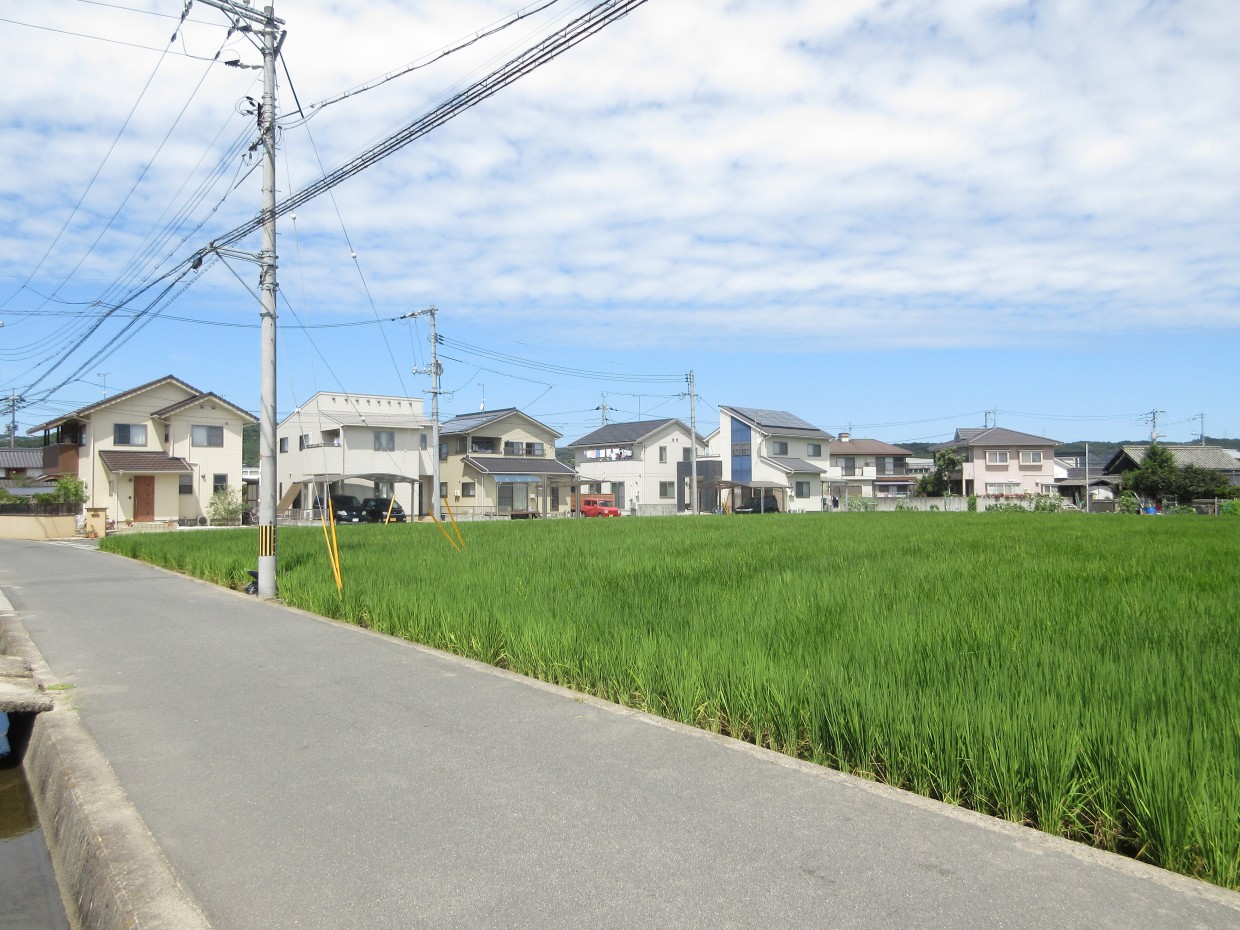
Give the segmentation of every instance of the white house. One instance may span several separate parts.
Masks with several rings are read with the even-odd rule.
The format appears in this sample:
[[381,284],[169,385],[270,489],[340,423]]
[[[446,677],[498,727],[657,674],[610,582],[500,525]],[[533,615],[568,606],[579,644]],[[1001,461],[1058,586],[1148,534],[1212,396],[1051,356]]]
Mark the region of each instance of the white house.
[[745,407],[721,406],[718,440],[721,456],[721,487],[728,491],[730,506],[734,507],[760,496],[774,496],[783,510],[822,510],[824,505],[824,480],[829,470],[828,448],[833,436],[789,412]]
[[[690,462],[693,447],[690,428],[678,418],[608,424],[587,434],[568,446],[574,453],[576,471],[582,482],[583,492],[611,493],[617,507],[635,514],[671,514],[691,507],[691,493],[678,474],[685,471],[678,463]],[[697,439],[698,460],[705,460],[707,447],[705,439],[699,435]],[[704,484],[706,468],[699,469],[699,485]]]
[[106,508],[110,520],[140,523],[174,521],[189,523],[205,520],[211,495],[222,488],[240,489],[242,484],[242,432],[245,425],[258,422],[253,415],[213,393],[202,392],[170,374],[31,428],[29,434],[44,432],[43,472],[50,476],[72,475],[85,484],[88,507]]
[[323,493],[348,494],[363,499],[370,497],[394,497],[410,515],[429,513],[431,498],[430,420],[424,416],[422,399],[397,396],[320,391],[279,422],[277,429],[278,510],[310,517]]

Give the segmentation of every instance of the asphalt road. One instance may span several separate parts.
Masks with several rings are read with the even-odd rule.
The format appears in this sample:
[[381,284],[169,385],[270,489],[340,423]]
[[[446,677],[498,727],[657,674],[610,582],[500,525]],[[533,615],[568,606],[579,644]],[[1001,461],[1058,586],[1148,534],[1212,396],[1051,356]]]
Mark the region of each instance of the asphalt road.
[[0,585],[58,680],[70,684],[81,716],[177,873],[217,930],[250,928],[583,927],[738,928],[1230,928],[1240,927],[1240,896],[1135,863],[641,715],[468,662],[72,545],[0,541]]

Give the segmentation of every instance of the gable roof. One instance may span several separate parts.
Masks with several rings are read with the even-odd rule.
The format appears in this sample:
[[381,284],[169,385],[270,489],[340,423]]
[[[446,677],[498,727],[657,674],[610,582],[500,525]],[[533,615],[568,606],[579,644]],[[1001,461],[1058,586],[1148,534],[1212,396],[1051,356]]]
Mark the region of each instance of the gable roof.
[[257,423],[259,419],[247,411],[231,403],[213,392],[198,393],[194,396],[152,412],[151,416],[157,418],[164,419],[180,411],[204,402],[216,403],[225,407],[232,411],[246,422]]
[[157,418],[164,418],[181,409],[205,399],[211,399],[226,406],[248,422],[255,423],[259,420],[248,412],[213,393],[203,392],[173,375],[167,375],[114,395],[28,429],[26,434],[31,435],[44,430],[49,430],[71,421],[84,419],[96,412],[118,403],[132,399],[154,388],[169,384],[175,385],[190,395],[184,400],[153,411],[150,415]]
[[957,428],[953,440],[931,446],[932,451],[961,447],[996,446],[1054,446],[1059,445],[1058,441],[1048,438],[999,427],[988,428]]
[[[637,442],[671,424],[678,424],[687,435],[689,428],[685,423],[677,418],[664,418],[655,420],[643,420],[620,423],[607,424],[587,434],[568,446],[568,448],[576,448],[584,446],[609,446]],[[700,433],[697,438],[699,442],[706,442]]]
[[560,433],[513,407],[460,415],[441,424],[439,432],[441,436],[471,433],[514,415],[520,417],[544,430],[557,438],[561,437]]
[[[1215,446],[1204,446],[1193,444],[1160,444],[1159,445],[1170,452],[1176,465],[1182,467],[1189,465],[1230,473],[1240,471],[1240,464],[1228,450]],[[1115,474],[1140,466],[1150,445],[1131,444],[1122,446],[1116,450],[1103,468],[1104,473]],[[1132,465],[1125,465],[1126,458]]]
[[741,407],[725,405],[718,408],[744,420],[768,434],[793,435],[824,438],[830,441],[833,437],[819,428],[799,417],[787,411]]
[[146,452],[111,450],[104,450],[99,453],[99,457],[111,473],[162,473],[166,472],[185,473],[192,473],[192,468],[183,457],[171,457],[162,452]]
[[789,474],[799,473],[820,474],[826,474],[824,469],[800,458],[790,457],[763,456],[762,460],[773,465]]

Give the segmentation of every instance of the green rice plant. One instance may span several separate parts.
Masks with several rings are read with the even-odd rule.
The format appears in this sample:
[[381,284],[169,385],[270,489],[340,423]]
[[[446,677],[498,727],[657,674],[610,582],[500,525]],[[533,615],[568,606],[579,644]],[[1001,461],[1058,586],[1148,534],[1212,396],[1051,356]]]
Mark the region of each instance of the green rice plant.
[[[1240,628],[1232,605],[1240,576],[1240,525],[1231,520],[1086,520],[1070,514],[995,514],[981,518],[942,513],[836,514],[766,519],[728,518],[490,523],[464,527],[469,549],[456,553],[429,524],[346,527],[339,533],[345,592],[337,593],[319,530],[280,530],[280,597],[289,604],[480,660],[796,756],[1020,822],[1232,887],[1238,884],[1240,784]],[[251,529],[108,537],[103,546],[240,589],[255,561],[256,537]]]

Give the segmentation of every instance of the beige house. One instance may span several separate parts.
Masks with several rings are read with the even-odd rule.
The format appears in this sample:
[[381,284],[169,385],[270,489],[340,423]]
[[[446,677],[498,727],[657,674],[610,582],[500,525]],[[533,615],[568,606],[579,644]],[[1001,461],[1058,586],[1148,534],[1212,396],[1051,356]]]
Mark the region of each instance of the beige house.
[[314,512],[326,486],[329,493],[353,495],[363,500],[370,497],[395,498],[409,515],[429,513],[431,460],[429,447],[431,422],[424,414],[422,398],[339,392],[318,392],[277,425],[277,511],[307,518],[318,518]]
[[1055,482],[1054,447],[1059,444],[1055,440],[999,427],[957,429],[953,440],[931,447],[935,451],[948,448],[960,450],[966,456],[962,466],[952,473],[953,492],[959,490],[961,494],[995,497],[1058,493]]
[[562,435],[513,407],[458,416],[441,425],[439,450],[441,494],[455,515],[468,517],[511,516],[549,516],[572,511],[572,495],[578,477],[571,467],[557,460],[555,442]]
[[829,491],[832,507],[845,506],[848,499],[856,497],[906,497],[912,495],[917,478],[909,471],[909,458],[912,454],[909,450],[874,439],[856,438],[843,431],[829,446],[830,468],[824,489]]
[[225,488],[242,488],[242,429],[258,421],[254,416],[215,394],[203,392],[169,375],[31,428],[29,434],[44,433],[43,470],[49,476],[73,475],[85,483],[88,507],[106,509],[109,520],[138,523],[175,521],[185,524],[204,522],[212,493]]

